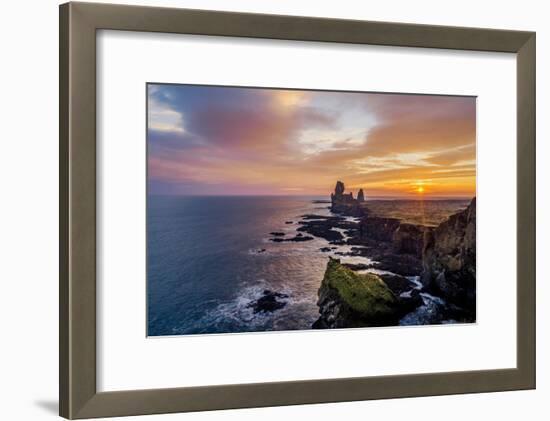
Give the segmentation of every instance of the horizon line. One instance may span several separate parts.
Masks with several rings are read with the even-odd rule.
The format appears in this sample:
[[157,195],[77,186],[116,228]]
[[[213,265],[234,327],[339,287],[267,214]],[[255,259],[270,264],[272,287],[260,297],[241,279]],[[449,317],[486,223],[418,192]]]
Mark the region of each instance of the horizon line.
[[[300,194],[191,194],[157,193],[147,192],[147,196],[159,196],[182,197],[311,197],[320,198],[318,197],[326,198],[327,201],[330,201],[330,195]],[[420,200],[424,199],[431,200],[444,200],[455,199],[459,200],[472,199],[476,197],[476,193],[472,195],[451,195],[447,196],[443,195],[442,196],[416,195],[371,195],[366,197],[364,201],[373,200],[369,198],[384,199],[405,199]]]

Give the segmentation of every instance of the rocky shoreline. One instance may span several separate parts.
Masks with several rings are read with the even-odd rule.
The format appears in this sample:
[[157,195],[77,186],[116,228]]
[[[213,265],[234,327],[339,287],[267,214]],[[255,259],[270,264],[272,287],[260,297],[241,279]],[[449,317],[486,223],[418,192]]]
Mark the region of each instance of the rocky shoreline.
[[[419,293],[411,294],[403,294],[403,284],[399,276],[392,276],[385,281],[378,275],[371,273],[360,274],[341,264],[338,259],[329,258],[326,271],[319,292],[318,302],[320,317],[311,327],[319,329],[382,326],[397,325],[400,319],[423,303]],[[409,283],[405,278],[405,283]]]
[[[380,326],[392,326],[400,324],[430,324],[460,322],[464,323],[475,322],[476,262],[475,230],[476,226],[476,201],[474,197],[466,209],[451,215],[437,226],[428,226],[406,222],[396,218],[373,215],[361,189],[356,199],[351,192],[346,194],[344,183],[338,180],[330,201],[316,200],[315,203],[328,203],[332,215],[305,214],[297,223],[297,235],[288,238],[284,232],[274,231],[270,233],[272,242],[308,241],[316,237],[327,241],[328,245],[318,250],[330,255],[318,293],[319,317],[312,327],[321,329],[334,328]],[[266,296],[251,304],[255,311],[272,312],[284,306],[278,293],[266,290]],[[353,264],[340,261],[349,258],[359,258]]]
[[[475,227],[476,203],[475,197],[465,210],[455,213],[435,227],[403,223],[400,219],[371,216],[367,204],[346,193],[343,182],[338,182],[332,197],[331,211],[340,215],[358,217],[358,222],[346,222],[345,227],[348,238],[345,244],[354,245],[346,255],[367,257],[373,262],[369,264],[342,264],[338,260],[330,259],[318,294],[319,318],[314,324],[315,328],[363,326],[385,326],[398,324],[401,319],[421,307],[425,308],[422,319],[410,320],[426,324],[450,322],[475,322],[476,260]],[[388,288],[371,288],[364,298],[363,302],[377,302],[393,296],[386,304],[385,312],[374,314],[360,310],[349,300],[350,292],[342,293],[341,288],[335,287],[343,274],[352,280],[349,284],[360,285],[365,283],[364,277]],[[327,218],[323,227],[328,228],[330,221],[337,221],[336,227],[340,228],[341,220],[337,218]],[[354,298],[366,293],[352,290]]]

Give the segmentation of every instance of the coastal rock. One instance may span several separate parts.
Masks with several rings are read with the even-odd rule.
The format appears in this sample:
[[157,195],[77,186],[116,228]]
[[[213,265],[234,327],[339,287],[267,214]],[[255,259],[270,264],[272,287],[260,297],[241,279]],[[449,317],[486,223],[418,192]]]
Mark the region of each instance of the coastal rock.
[[344,238],[342,234],[338,231],[331,230],[332,225],[322,222],[312,222],[298,228],[298,231],[303,231],[315,236],[316,237],[323,238],[329,242],[340,241]]
[[333,228],[341,229],[349,231],[355,231],[357,228],[357,223],[348,221],[340,217],[327,217],[316,215],[304,215],[302,221],[300,221],[300,226],[297,231],[302,232],[306,232],[316,237],[322,238],[328,241],[332,244],[344,244],[344,236],[341,232],[334,229]]
[[413,311],[424,304],[423,300],[420,294],[420,290],[417,289],[417,285],[413,284],[410,280],[402,276],[391,274],[381,274],[380,277],[392,291],[398,299],[399,307],[401,314],[404,315]]
[[[342,265],[354,271],[365,270],[372,268],[372,265],[367,264],[363,263],[342,263]],[[334,253],[337,254],[339,253]]]
[[[345,193],[345,185],[338,181],[331,197],[331,210],[340,215],[351,216],[358,208],[359,222],[348,221],[340,216],[334,217],[306,216],[299,229],[326,239],[332,244],[354,245],[350,251],[336,251],[335,255],[368,257],[372,262],[340,264],[338,260],[330,259],[319,292],[318,306],[321,315],[313,327],[323,328],[391,325],[403,321],[406,325],[421,320],[431,323],[468,322],[475,321],[475,197],[466,210],[456,213],[436,227],[404,222],[397,218],[369,215],[366,203],[360,204],[359,199],[364,193],[353,199],[353,195]],[[372,303],[372,297],[365,293],[365,285],[383,285],[392,295],[393,299],[384,303],[385,311],[375,316],[364,308]],[[372,268],[382,271],[380,275],[371,273]],[[370,294],[378,295],[373,289]],[[348,229],[344,224],[352,224]],[[340,232],[345,234],[338,239]]]
[[248,304],[248,308],[249,307],[253,308],[254,313],[267,312],[272,312],[282,308],[287,305],[286,301],[281,301],[289,297],[287,294],[280,293],[269,290],[264,290],[262,295],[259,299]]
[[353,198],[353,192],[345,193],[345,187],[343,182],[337,180],[334,193],[331,194],[331,208],[330,208],[333,213],[338,213],[343,215],[359,217],[365,215],[365,209],[361,205],[358,200]]
[[381,274],[380,277],[392,291],[392,292],[397,296],[412,289],[412,283],[405,277],[393,274]]
[[320,315],[319,319],[313,324],[313,328],[341,328],[376,326],[396,325],[400,316],[399,301],[381,278],[374,274],[358,274],[342,265],[339,260],[330,257],[321,286],[318,292],[318,303]]
[[401,312],[403,318],[408,314],[415,311],[415,310],[424,305],[424,301],[419,290],[413,289],[408,291],[407,291],[398,296],[399,305]]
[[392,246],[392,252],[398,254],[411,254],[421,258],[424,244],[424,234],[432,228],[424,226],[401,222],[400,219],[374,216],[364,216],[359,223],[359,240],[366,241],[373,240],[383,242],[391,242]]
[[404,276],[416,276],[422,273],[422,260],[410,254],[397,254],[389,252],[385,252],[382,250],[372,254],[371,258],[375,261],[371,267],[381,270],[387,271]]
[[425,234],[431,228],[402,222],[396,218],[391,218],[371,216],[366,216],[360,219],[357,235],[349,243],[366,246],[362,253],[376,262],[373,267],[405,276],[416,276],[421,274],[423,269],[422,262],[422,254]]
[[305,236],[301,233],[298,233],[295,237],[287,238],[283,238],[279,237],[271,238],[270,241],[275,242],[301,242],[310,241],[314,239],[313,237],[309,236]]
[[334,196],[338,196],[339,197],[343,196],[345,190],[345,186],[343,182],[339,181],[337,181],[335,188]]
[[365,202],[365,199],[363,189],[360,189],[357,196],[357,201],[360,203]]
[[398,228],[400,224],[400,220],[395,218],[388,218],[371,216],[367,216],[362,218],[359,224],[359,235],[361,240],[370,239],[380,241],[389,242],[393,240],[394,233]]
[[271,232],[270,235],[280,237],[285,236],[285,233],[283,232]]
[[426,288],[431,290],[443,297],[447,301],[466,310],[475,318],[476,284],[476,198],[474,198],[466,209],[451,216],[432,231],[427,232],[423,254],[423,265],[422,282]]
[[431,229],[420,225],[416,225],[408,223],[400,223],[396,230],[394,232],[392,238],[393,249],[395,253],[406,254],[412,254],[421,259],[423,250],[425,233]]
[[345,218],[338,216],[329,216],[313,214],[305,214],[301,216],[302,220],[301,223],[304,221],[314,220],[318,220],[331,221],[335,223],[345,221]]

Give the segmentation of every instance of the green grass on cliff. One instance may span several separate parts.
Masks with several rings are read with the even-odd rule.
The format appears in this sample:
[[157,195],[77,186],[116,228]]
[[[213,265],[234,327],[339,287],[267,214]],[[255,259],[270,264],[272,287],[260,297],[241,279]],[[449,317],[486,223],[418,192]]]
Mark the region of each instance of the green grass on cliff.
[[323,283],[338,291],[341,298],[355,311],[360,313],[366,317],[382,317],[392,315],[395,311],[396,298],[392,292],[379,276],[370,273],[364,274],[358,274],[346,267],[340,264],[338,260],[330,259],[324,276]]

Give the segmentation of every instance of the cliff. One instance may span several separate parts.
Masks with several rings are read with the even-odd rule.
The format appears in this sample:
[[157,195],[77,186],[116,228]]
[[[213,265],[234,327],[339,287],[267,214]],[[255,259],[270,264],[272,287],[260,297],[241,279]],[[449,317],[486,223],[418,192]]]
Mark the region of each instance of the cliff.
[[392,236],[392,244],[394,252],[401,254],[411,254],[419,258],[422,258],[425,238],[426,234],[430,232],[431,228],[420,225],[416,225],[408,223],[400,223],[398,227],[394,232]]
[[392,241],[394,233],[398,228],[400,224],[400,220],[395,218],[389,218],[370,216],[368,216],[361,219],[359,226],[359,235],[362,240],[373,240],[385,242]]
[[350,240],[353,244],[368,248],[367,256],[376,262],[371,267],[392,272],[404,276],[419,276],[422,271],[422,252],[424,245],[424,233],[431,228],[423,226],[403,223],[398,219],[372,216],[363,216],[360,221],[355,237]]
[[424,246],[425,232],[430,231],[431,228],[420,225],[416,225],[408,223],[402,223],[399,219],[371,216],[364,216],[359,223],[359,240],[367,244],[377,242],[388,243],[392,252],[398,254],[411,254],[421,259]]
[[451,216],[436,228],[426,233],[425,242],[422,255],[423,267],[422,282],[425,288],[433,291],[449,302],[475,314],[476,290],[476,198],[474,198],[466,209]]
[[[334,328],[396,325],[407,314],[406,324],[421,317],[424,323],[443,323],[450,320],[465,322],[476,321],[476,198],[472,199],[467,208],[450,216],[436,227],[406,223],[396,218],[369,215],[368,204],[358,200],[365,198],[361,190],[355,200],[351,194],[346,194],[344,184],[339,181],[331,198],[331,210],[335,213],[360,217],[359,221],[350,221],[340,216],[322,217],[317,215],[312,221],[306,221],[300,230],[325,238],[333,244],[345,244],[355,246],[350,251],[335,253],[345,256],[358,256],[370,258],[371,262],[364,263],[340,264],[339,260],[329,259],[322,283],[318,292],[319,319],[313,324],[314,328]],[[341,234],[332,228],[345,229],[346,238],[334,239],[328,235]],[[355,272],[375,269],[390,272],[381,275]],[[332,250],[327,247],[323,252]]]

